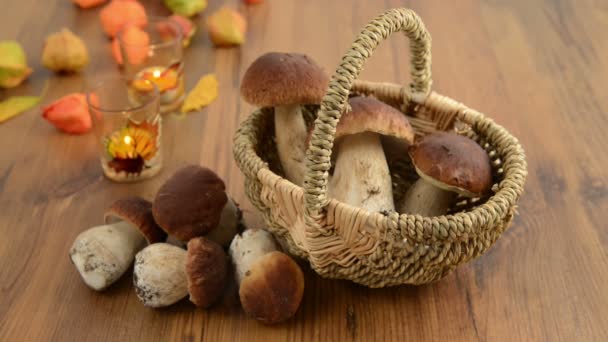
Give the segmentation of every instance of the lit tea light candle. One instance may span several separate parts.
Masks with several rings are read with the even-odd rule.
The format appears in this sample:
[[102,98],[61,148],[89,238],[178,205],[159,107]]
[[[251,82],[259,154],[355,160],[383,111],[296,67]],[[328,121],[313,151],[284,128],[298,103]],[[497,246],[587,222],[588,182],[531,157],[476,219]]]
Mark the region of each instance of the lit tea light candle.
[[133,86],[139,91],[151,91],[152,89],[150,82],[154,83],[158,88],[160,92],[166,92],[176,87],[178,82],[178,76],[177,71],[171,68],[152,67],[143,70],[137,74],[133,81]]
[[170,104],[175,102],[184,95],[184,91],[183,80],[180,73],[179,63],[168,68],[156,66],[144,69],[137,74],[131,83],[134,93],[135,100],[139,96],[145,95],[153,89],[151,82],[159,89],[161,106],[166,104]]

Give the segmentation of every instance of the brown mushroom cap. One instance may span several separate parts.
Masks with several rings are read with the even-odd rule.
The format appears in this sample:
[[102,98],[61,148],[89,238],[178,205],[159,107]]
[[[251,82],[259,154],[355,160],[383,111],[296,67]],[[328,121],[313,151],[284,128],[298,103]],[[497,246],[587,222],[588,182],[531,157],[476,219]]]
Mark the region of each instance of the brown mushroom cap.
[[152,214],[152,203],[140,197],[127,197],[116,201],[109,207],[104,216],[105,223],[110,223],[113,217],[130,223],[137,228],[150,244],[165,241],[167,235],[156,223]]
[[320,102],[326,91],[329,80],[323,69],[307,56],[302,54],[270,52],[259,57],[252,63],[245,73],[241,82],[241,94],[246,101],[260,107],[268,107],[293,104],[316,104]]
[[398,110],[372,97],[367,97],[357,96],[349,99],[351,110],[342,115],[336,129],[336,139],[343,136],[366,132],[374,132],[386,136],[390,136],[405,140],[411,144],[414,140],[414,131],[404,114]]
[[414,145],[410,147],[409,153],[419,175],[426,180],[443,189],[456,192],[468,197],[474,197],[482,195],[490,190],[492,183],[492,171],[491,164],[488,154],[474,141],[468,138],[454,133],[444,132],[438,132],[423,137]]
[[203,237],[200,237],[189,240],[187,249],[186,270],[188,277],[188,288],[190,295],[190,301],[200,307],[207,308],[217,301],[221,296],[226,286],[227,272],[227,258],[225,253],[221,246],[214,242]]
[[211,170],[195,165],[191,165],[183,168],[174,173],[160,188],[154,201],[152,211],[157,223],[169,234],[183,241],[187,241],[195,237],[204,235],[218,226],[221,217],[222,211],[228,200],[225,190],[224,182]]
[[[357,96],[349,99],[351,110],[343,114],[340,119],[336,128],[335,140],[344,136],[367,132],[371,132],[380,134],[384,136],[397,138],[407,142],[410,146],[414,141],[414,131],[410,123],[402,112],[372,97],[367,97]],[[312,128],[307,137],[306,145],[309,145],[312,135]]]
[[255,262],[250,271],[241,281],[239,292],[241,303],[246,313],[265,323],[277,323],[288,319],[294,315],[300,304],[304,289],[304,276],[299,266],[288,256],[281,252],[275,251],[265,255]]

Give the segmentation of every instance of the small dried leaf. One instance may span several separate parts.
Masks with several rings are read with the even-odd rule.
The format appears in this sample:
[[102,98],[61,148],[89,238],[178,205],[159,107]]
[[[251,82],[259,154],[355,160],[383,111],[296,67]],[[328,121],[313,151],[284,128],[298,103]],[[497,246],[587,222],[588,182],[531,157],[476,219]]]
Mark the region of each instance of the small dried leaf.
[[14,96],[0,102],[0,123],[1,123],[11,118],[28,110],[36,105],[40,101],[40,97],[36,96]]
[[206,106],[212,102],[217,98],[218,94],[218,82],[214,74],[209,74],[204,76],[200,79],[195,87],[190,91],[185,100],[181,108],[182,112],[194,111]]
[[194,16],[194,15],[203,11],[207,6],[207,0],[164,0],[164,4],[175,14],[177,14],[188,17]]
[[219,46],[231,46],[240,45],[244,42],[246,33],[246,20],[241,14],[227,7],[223,7],[208,17],[207,26],[209,36],[214,45]]

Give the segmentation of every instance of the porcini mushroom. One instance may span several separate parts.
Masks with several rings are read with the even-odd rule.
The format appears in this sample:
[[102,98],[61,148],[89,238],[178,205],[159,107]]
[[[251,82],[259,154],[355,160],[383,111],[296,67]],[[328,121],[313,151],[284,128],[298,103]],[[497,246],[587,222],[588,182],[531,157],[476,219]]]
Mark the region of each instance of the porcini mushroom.
[[264,323],[277,323],[288,319],[296,313],[302,299],[304,287],[304,278],[301,269],[290,257],[278,250],[278,245],[269,233],[260,229],[249,229],[235,237],[230,246],[230,254],[236,267],[236,277],[239,284],[239,295],[243,309],[247,314]]
[[334,172],[329,181],[328,188],[329,196],[353,206],[364,208],[370,211],[392,211],[394,207],[391,176],[381,142],[381,135],[390,136],[401,139],[408,143],[412,143],[414,138],[414,132],[406,117],[398,110],[371,97],[354,97],[349,100],[351,110],[342,115],[336,129],[334,152],[335,156]]
[[488,154],[474,141],[466,137],[454,133],[444,132],[438,132],[423,137],[409,148],[409,154],[417,172],[421,178],[407,191],[402,202],[399,206],[399,213],[417,214],[425,216],[436,216],[445,214],[453,203],[458,194],[470,198],[482,196],[490,190],[492,185],[492,168]]
[[145,248],[136,255],[133,279],[136,293],[145,306],[154,307],[162,307],[172,305],[190,294],[190,301],[200,307],[207,308],[216,302],[221,296],[225,287],[227,276],[227,258],[221,246],[214,242],[203,237],[197,237],[189,241],[187,251],[173,245],[162,243],[153,244]]
[[186,263],[186,271],[188,275],[188,291],[190,295],[190,301],[197,306],[206,308],[210,306],[220,298],[225,288],[227,277],[227,257],[221,246],[208,239],[202,237],[192,239],[188,243],[188,253]]
[[245,100],[251,104],[261,107],[274,107],[275,136],[278,155],[287,179],[300,187],[303,183],[305,172],[305,160],[307,129],[302,113],[302,105],[320,103],[328,85],[328,77],[319,65],[306,55],[300,54],[271,52],[261,56],[253,62],[244,74],[241,84],[241,94]]
[[153,214],[156,221],[166,232],[177,239],[185,242],[195,237],[204,236],[224,246],[228,246],[233,237],[237,234],[242,217],[240,210],[233,200],[228,197],[225,191],[225,184],[212,170],[195,165],[191,165],[180,169],[163,184],[156,195],[153,205]]
[[[135,254],[146,245],[146,241],[152,243],[164,241],[166,235],[155,222],[152,216],[150,202],[138,197],[131,197],[118,200],[109,208],[105,215],[106,225],[99,226],[88,229],[77,236],[69,252],[72,261],[86,284],[96,290],[103,290],[120,278],[125,271],[132,265]],[[114,219],[118,219],[118,222],[110,223]]]
[[187,255],[187,251],[173,245],[165,243],[159,243],[150,245],[139,252],[135,257],[135,262],[133,276],[133,282],[137,296],[142,301],[145,306],[156,307],[161,307],[173,304],[185,297],[188,293],[187,285],[187,277],[185,269],[185,262]]

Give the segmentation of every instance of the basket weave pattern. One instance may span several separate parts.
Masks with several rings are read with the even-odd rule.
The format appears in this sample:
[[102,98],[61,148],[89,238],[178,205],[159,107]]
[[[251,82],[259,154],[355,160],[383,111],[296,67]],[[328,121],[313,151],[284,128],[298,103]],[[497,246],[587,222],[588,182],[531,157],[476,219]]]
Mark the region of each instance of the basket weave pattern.
[[[440,279],[456,266],[480,255],[492,245],[511,222],[527,174],[524,152],[516,138],[484,115],[454,100],[430,91],[431,79],[430,37],[418,16],[408,9],[392,9],[371,21],[359,35],[335,72],[320,106],[307,155],[307,171],[304,187],[299,187],[282,178],[274,143],[273,109],[266,108],[255,111],[241,126],[235,135],[234,156],[245,177],[246,195],[261,212],[269,230],[281,241],[292,254],[308,259],[313,269],[323,277],[348,279],[370,287],[381,287],[402,284],[423,284]],[[492,160],[495,180],[492,196],[472,201],[460,201],[452,210],[453,214],[435,217],[389,213],[375,213],[327,198],[327,186],[335,129],[350,94],[373,96],[409,115],[418,135],[423,135],[435,129],[445,130],[452,129],[473,139],[486,149]],[[407,88],[393,84],[356,81],[366,59],[370,57],[379,43],[398,30],[404,32],[410,40],[412,84]],[[392,176],[395,198],[399,198],[416,176],[406,155],[402,159],[388,160]]]

